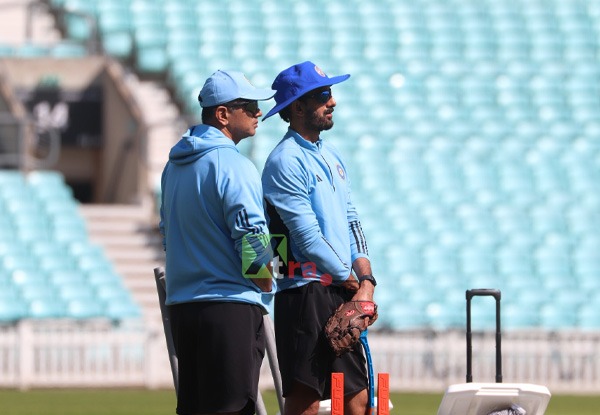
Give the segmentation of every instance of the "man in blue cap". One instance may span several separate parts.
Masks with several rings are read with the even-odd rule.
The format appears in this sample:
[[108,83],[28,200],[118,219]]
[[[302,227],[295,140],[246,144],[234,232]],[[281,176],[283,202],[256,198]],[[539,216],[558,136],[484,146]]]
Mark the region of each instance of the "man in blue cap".
[[254,414],[257,399],[259,374],[265,350],[263,316],[268,310],[273,296],[272,289],[271,255],[260,177],[252,162],[240,154],[236,146],[241,140],[255,134],[261,112],[257,102],[271,99],[276,91],[255,88],[241,72],[219,70],[207,79],[198,97],[202,110],[202,124],[191,127],[171,150],[161,178],[162,195],[160,229],[166,254],[166,303],[169,307],[174,344],[178,359],[178,379],[177,414],[208,414],[215,413]]
[[288,240],[289,251],[282,267],[275,270],[280,276],[274,309],[277,350],[285,400],[285,415],[317,414],[320,400],[330,398],[331,372],[343,372],[345,376],[345,406],[347,414],[364,415],[366,411],[368,386],[365,357],[359,342],[352,351],[337,358],[326,341],[323,330],[328,319],[340,304],[349,300],[373,301],[375,282],[371,269],[366,242],[356,210],[352,202],[348,173],[339,153],[321,138],[321,132],[333,128],[333,114],[336,103],[330,87],[344,81],[351,75],[329,77],[315,64],[307,61],[286,69],[277,76],[273,83],[276,104],[263,119],[278,113],[282,119],[290,124],[288,131],[268,157],[262,175],[263,188],[272,235],[285,235]]

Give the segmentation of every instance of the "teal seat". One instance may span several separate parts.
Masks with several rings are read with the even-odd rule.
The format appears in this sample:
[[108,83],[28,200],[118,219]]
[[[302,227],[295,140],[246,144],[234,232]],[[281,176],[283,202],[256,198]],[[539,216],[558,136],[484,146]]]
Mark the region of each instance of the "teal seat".
[[24,58],[36,58],[50,55],[50,50],[49,46],[27,43],[16,47],[15,52],[16,56]]
[[96,287],[96,292],[98,299],[106,303],[110,303],[124,301],[132,301],[131,293],[122,285],[118,283],[112,283],[110,284],[103,284]]
[[91,285],[85,283],[81,283],[76,285],[66,284],[62,284],[57,287],[57,292],[60,299],[67,302],[74,299],[87,300],[92,300],[96,298],[96,294],[95,291]]
[[56,299],[57,293],[53,285],[51,285],[47,280],[42,282],[28,283],[24,283],[19,285],[20,292],[20,296],[26,301],[30,302],[36,300],[50,300]]
[[[92,29],[89,21],[84,17],[80,15],[74,13],[66,12],[63,16],[63,20],[68,38],[73,39],[79,41],[86,41],[90,39],[92,33]],[[92,12],[83,10],[77,10],[81,12],[91,13],[92,17],[96,15]],[[89,1],[88,4],[92,4]]]
[[146,47],[143,49],[137,51],[135,61],[136,67],[141,73],[148,74],[154,74],[158,75],[163,74],[167,69],[169,64],[169,60],[163,45],[154,47]]
[[389,325],[392,329],[400,331],[420,329],[427,327],[428,322],[425,310],[416,308],[413,304],[400,303],[398,302],[388,306],[381,314],[381,316],[385,316],[382,323],[387,326]]
[[87,234],[87,225],[84,219],[80,216],[55,215],[51,220],[50,227],[51,231],[52,229],[53,234],[58,236],[56,239],[60,239],[58,235],[67,230],[71,232],[77,232],[83,234]]
[[64,228],[55,230],[52,234],[51,240],[54,240],[60,243],[71,243],[77,241],[84,241],[88,240],[88,234],[85,230],[78,227],[66,227]]
[[[490,331],[494,329],[496,320],[494,302],[491,297],[474,297],[471,303],[472,329],[476,331],[482,330],[486,331]],[[477,288],[494,288],[492,287],[474,287]]]
[[433,246],[425,249],[423,253],[423,258],[424,268],[427,273],[431,275],[440,274],[455,274],[459,269],[459,265],[456,253],[452,250],[438,246]]
[[89,271],[85,274],[88,282],[90,284],[97,290],[106,285],[111,286],[115,286],[119,287],[123,286],[123,280],[122,276],[118,274],[113,271],[109,272],[101,269],[97,269]]
[[6,44],[4,44],[0,43],[0,56],[3,57],[9,57],[14,55],[15,53],[15,49],[13,46]]
[[0,302],[0,321],[5,322],[12,322],[20,320],[29,316],[29,311],[26,303],[21,298],[15,297],[11,298],[3,298]]
[[467,245],[460,253],[461,269],[465,276],[488,275],[493,274],[497,272],[497,267],[494,250],[484,246],[471,245]]
[[424,264],[419,252],[415,252],[415,250],[405,246],[392,245],[386,249],[385,253],[388,263],[395,264],[396,272],[400,274],[405,273],[417,273],[422,271]]
[[426,307],[426,313],[428,322],[427,326],[437,330],[444,330],[460,328],[464,327],[465,315],[464,308],[464,304],[459,305],[455,303],[433,302]]
[[88,283],[87,275],[80,270],[72,269],[57,269],[49,271],[48,276],[48,280],[56,287],[60,287],[66,285],[82,285]]
[[82,44],[73,42],[68,42],[64,41],[53,46],[50,50],[50,56],[58,58],[82,58],[88,56],[88,51],[86,46]]
[[18,254],[13,255],[5,255],[0,258],[0,266],[6,271],[4,272],[12,273],[14,281],[21,278],[21,277],[26,278],[25,276],[35,273],[38,269],[38,264],[35,258],[31,255],[25,254],[24,255]]
[[113,271],[113,266],[111,262],[103,255],[95,255],[91,254],[89,255],[82,255],[78,257],[78,269],[84,272],[94,272],[98,271],[111,272]]
[[103,317],[105,316],[105,312],[103,303],[96,299],[92,299],[88,298],[84,299],[77,298],[69,300],[66,304],[66,309],[65,313],[66,317],[78,319],[87,319]]
[[514,274],[532,274],[534,271],[534,262],[531,253],[522,250],[522,249],[511,247],[504,247],[497,252],[497,257],[498,269],[500,273],[505,275]]
[[519,303],[511,302],[502,306],[502,328],[509,331],[516,330],[523,330],[534,329],[540,326],[539,308],[535,304]]
[[47,299],[38,298],[33,300],[29,304],[29,308],[28,317],[34,319],[64,318],[66,314],[65,304],[59,298],[55,298]]
[[61,195],[45,195],[43,191],[38,197],[43,203],[42,209],[52,218],[59,216],[79,216],[79,202],[69,196],[67,190]]
[[126,2],[116,3],[118,2],[107,2],[103,1],[98,3],[98,28],[103,40],[106,35],[117,32],[129,32],[132,28],[132,18],[129,6]]
[[113,31],[115,32],[105,33],[102,36],[102,45],[105,53],[120,59],[126,59],[132,56],[134,48],[133,45],[133,38],[130,31]]
[[584,330],[588,330],[595,331],[600,330],[600,304],[598,303],[584,304],[580,309],[577,316],[578,320],[577,326]]
[[39,269],[45,272],[48,272],[64,270],[74,270],[76,267],[76,263],[73,258],[69,257],[66,252],[61,255],[43,255],[38,258]]
[[120,321],[118,320],[136,319],[141,317],[142,313],[140,307],[132,301],[111,301],[105,304],[105,314],[109,319]]
[[549,330],[562,329],[571,329],[577,326],[578,320],[577,309],[566,307],[562,304],[555,304],[554,302],[550,301],[541,308],[540,317],[540,323],[541,327]]

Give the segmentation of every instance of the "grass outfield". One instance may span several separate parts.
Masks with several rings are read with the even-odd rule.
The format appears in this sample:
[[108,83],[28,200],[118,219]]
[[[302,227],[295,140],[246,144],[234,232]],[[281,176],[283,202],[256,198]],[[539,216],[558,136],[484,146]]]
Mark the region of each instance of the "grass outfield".
[[[117,390],[63,389],[59,390],[38,390],[23,392],[12,390],[0,390],[0,415],[162,415],[175,414],[175,401],[174,392],[170,390],[153,391],[128,389]],[[394,405],[392,415],[436,415],[442,394],[416,394],[394,393],[391,398]],[[546,415],[599,415],[600,395],[596,396],[552,396]],[[277,401],[273,391],[263,394],[269,415],[274,415],[278,412]]]

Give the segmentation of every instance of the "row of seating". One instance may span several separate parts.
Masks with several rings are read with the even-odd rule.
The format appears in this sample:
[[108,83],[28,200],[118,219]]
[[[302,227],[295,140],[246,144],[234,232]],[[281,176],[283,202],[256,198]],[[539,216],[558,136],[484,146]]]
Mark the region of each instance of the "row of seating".
[[[372,72],[373,68],[393,68],[394,72],[402,71],[402,63],[430,58],[437,64],[448,60],[462,63],[472,61],[469,67],[500,59],[507,64],[540,59],[545,62],[561,62],[570,60],[594,62],[597,52],[594,24],[596,17],[583,3],[572,9],[578,13],[565,13],[559,2],[553,2],[555,7],[544,9],[543,19],[538,13],[528,14],[516,7],[500,7],[496,13],[493,2],[487,2],[486,7],[476,7],[470,2],[460,2],[453,7],[442,7],[440,2],[426,2],[420,7],[409,7],[403,2],[386,2],[373,6],[357,2],[351,6],[318,2],[300,6],[293,4],[281,8],[274,2],[230,2],[216,7],[208,2],[190,2],[178,0],[164,2],[59,0],[52,2],[62,25],[71,38],[84,41],[92,35],[85,17],[64,11],[69,10],[86,13],[96,18],[103,46],[106,52],[133,63],[141,73],[167,75],[179,99],[192,115],[197,111],[197,104],[189,92],[215,67],[236,67],[243,64],[251,79],[273,78],[272,68],[285,66],[302,57],[317,61],[330,71],[346,70],[349,66],[356,72]],[[556,27],[543,25],[549,16],[555,14]],[[519,16],[525,21],[520,28],[514,15]],[[530,3],[524,2],[521,9],[529,11]],[[573,22],[573,15],[581,21]]]
[[78,212],[78,204],[61,174],[55,171],[36,171],[25,173],[15,170],[0,170],[0,286],[0,322],[9,322],[25,318],[106,318],[116,321],[141,318],[141,310],[100,246],[90,242],[85,221]]
[[50,272],[46,272],[18,269],[10,273],[6,270],[2,270],[3,274],[11,276],[2,278],[3,291],[0,295],[0,321],[11,321],[27,318],[73,318],[77,319],[100,318],[108,318],[112,320],[119,320],[131,318],[139,318],[141,314],[139,306],[134,302],[128,289],[123,286],[121,277],[113,272],[106,270],[84,273],[80,271],[68,270],[57,270]]
[[80,58],[88,56],[88,49],[86,45],[78,41],[65,40],[52,45],[45,45],[34,43],[26,43],[19,45],[3,44],[0,40],[0,57],[38,58],[41,57],[66,58]]

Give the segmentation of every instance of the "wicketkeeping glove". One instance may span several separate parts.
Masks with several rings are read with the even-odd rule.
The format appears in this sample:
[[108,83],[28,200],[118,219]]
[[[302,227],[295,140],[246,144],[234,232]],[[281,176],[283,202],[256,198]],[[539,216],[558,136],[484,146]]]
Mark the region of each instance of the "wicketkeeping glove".
[[361,333],[369,327],[378,318],[377,309],[377,305],[371,301],[350,301],[344,303],[339,306],[329,319],[324,328],[325,335],[332,349],[338,357],[351,350],[359,340]]

